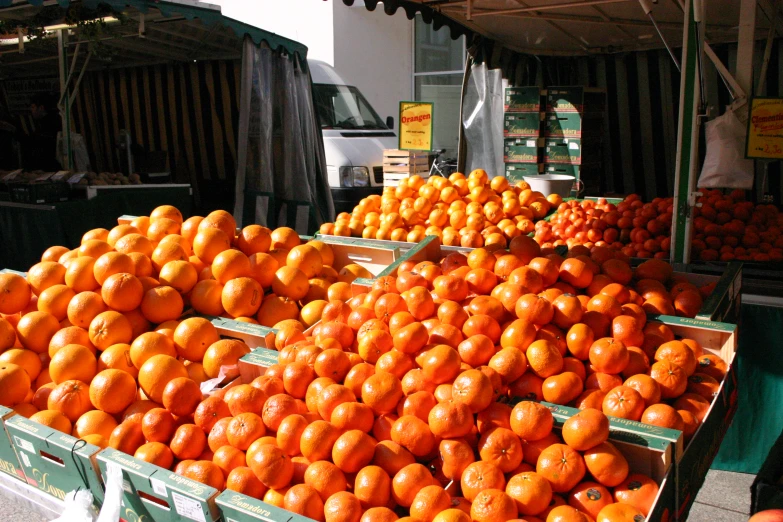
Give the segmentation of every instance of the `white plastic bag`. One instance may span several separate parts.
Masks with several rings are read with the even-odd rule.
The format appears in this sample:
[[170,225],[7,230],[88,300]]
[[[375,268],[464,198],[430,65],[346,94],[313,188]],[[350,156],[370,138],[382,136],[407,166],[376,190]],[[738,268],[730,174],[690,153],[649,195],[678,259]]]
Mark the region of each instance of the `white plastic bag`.
[[754,179],[754,161],[750,159],[745,159],[745,151],[746,129],[733,112],[729,111],[705,124],[706,137],[706,154],[701,174],[698,181],[698,188],[731,188],[748,190],[752,188]]
[[105,495],[102,507],[97,522],[117,522],[120,518],[123,488],[123,474],[122,470],[119,466],[111,464],[107,466],[107,476],[105,486]]
[[65,508],[61,515],[53,522],[95,522],[97,513],[93,506],[93,494],[88,490],[72,491],[67,494],[64,500]]

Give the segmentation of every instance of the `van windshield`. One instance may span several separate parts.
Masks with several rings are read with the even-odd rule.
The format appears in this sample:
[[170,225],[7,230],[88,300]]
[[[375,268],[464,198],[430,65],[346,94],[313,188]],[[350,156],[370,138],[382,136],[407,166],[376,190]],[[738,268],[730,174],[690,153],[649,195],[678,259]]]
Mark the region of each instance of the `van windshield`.
[[314,84],[314,99],[321,127],[325,129],[354,129],[387,130],[388,128],[357,88],[352,86],[325,84]]

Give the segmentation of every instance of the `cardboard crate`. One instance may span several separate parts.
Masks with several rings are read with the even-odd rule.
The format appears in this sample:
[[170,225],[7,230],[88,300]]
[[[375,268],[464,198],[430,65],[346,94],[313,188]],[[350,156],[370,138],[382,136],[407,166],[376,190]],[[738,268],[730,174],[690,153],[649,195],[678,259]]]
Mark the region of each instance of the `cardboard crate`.
[[543,162],[546,164],[555,163],[579,165],[583,163],[589,163],[597,161],[600,157],[600,151],[601,147],[600,142],[592,139],[570,138],[545,138],[543,152]]
[[223,522],[263,521],[268,522],[272,521],[277,522],[313,522],[313,519],[308,518],[269,504],[249,496],[229,490],[226,490],[217,497],[216,502],[223,518]]
[[[408,243],[390,242],[400,247],[404,246],[408,247],[404,254],[375,276],[380,277],[394,274],[402,262],[409,260],[416,261],[433,260],[439,255],[441,246],[438,236],[426,236],[425,239],[418,243]],[[354,296],[364,292],[368,292],[372,287],[374,280],[361,278],[355,280],[352,284],[352,292]]]
[[402,180],[410,177],[411,175],[416,174],[423,178],[425,180],[429,178],[429,169],[411,173],[410,174],[404,173],[383,173],[383,187],[397,187]]
[[132,521],[148,520],[158,522],[178,522],[184,520],[194,520],[204,522],[217,521],[220,517],[215,501],[219,493],[218,490],[128,455],[112,448],[107,448],[96,455],[103,481],[107,480],[107,468],[116,466],[122,470],[123,484],[121,519]]
[[258,347],[248,354],[239,359],[239,364],[240,378],[243,383],[250,383],[256,378],[265,374],[267,369],[271,366],[278,363],[278,357],[279,353],[273,347],[271,343],[272,348]]
[[719,277],[715,289],[705,300],[696,318],[703,320],[721,322],[733,324],[738,324],[740,316],[742,288],[742,270],[743,264],[739,262],[730,262],[723,273],[719,276],[712,276],[688,272],[688,280],[698,285],[702,281],[706,281],[702,284],[709,284],[714,279],[705,279]]
[[539,137],[541,130],[541,121],[539,112],[520,113],[506,113],[504,116],[504,137]]
[[539,113],[541,109],[541,90],[537,87],[506,87],[504,94],[504,112],[524,112]]
[[[4,428],[0,434],[0,471],[25,483],[26,478],[20,464],[19,460],[8,433]],[[4,423],[16,414],[15,410],[0,405],[0,421]]]
[[564,86],[560,87],[556,86],[554,87],[549,87],[546,92],[546,112],[550,113],[557,112],[565,112],[582,113],[584,106],[584,88],[580,86]]
[[274,338],[276,331],[271,328],[255,324],[242,322],[220,317],[216,317],[211,320],[221,338],[235,339],[243,341],[249,348],[254,349],[258,347],[265,347],[269,345],[274,345]]
[[69,435],[32,421],[20,415],[14,415],[5,421],[5,428],[12,442],[27,483],[62,501],[68,493],[77,489],[88,489],[92,491],[95,499],[95,504],[99,506],[103,498],[103,494],[96,461],[96,456],[100,448]]
[[540,139],[532,138],[509,138],[504,140],[504,163],[539,163],[539,149],[542,144]]
[[668,326],[674,333],[677,338],[691,338],[700,343],[706,353],[718,355],[728,364],[727,372],[711,405],[703,422],[685,448],[683,455],[676,463],[678,509],[677,520],[686,520],[687,516],[699,490],[703,484],[707,473],[736,412],[738,395],[737,382],[737,371],[735,357],[737,345],[737,325],[668,316],[655,316],[647,322],[659,322]]
[[585,115],[578,113],[561,112],[563,113],[546,113],[544,120],[544,137],[566,137],[575,138],[600,135],[602,120],[594,118],[589,118]]
[[510,184],[514,184],[520,181],[523,181],[524,176],[538,175],[543,165],[535,163],[511,163],[505,165],[505,177],[508,179]]

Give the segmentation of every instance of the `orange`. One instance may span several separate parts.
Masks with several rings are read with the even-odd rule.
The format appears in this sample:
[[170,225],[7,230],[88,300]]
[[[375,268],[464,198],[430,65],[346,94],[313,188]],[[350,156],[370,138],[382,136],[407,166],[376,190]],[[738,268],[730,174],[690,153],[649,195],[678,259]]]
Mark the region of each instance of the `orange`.
[[454,508],[450,508],[443,511],[437,514],[433,520],[433,522],[470,522],[471,520],[470,515],[459,509]]
[[682,418],[678,412],[670,406],[665,404],[655,404],[648,406],[643,413],[641,419],[642,423],[655,425],[680,431],[684,431],[684,423]]
[[230,280],[223,288],[221,295],[221,303],[226,312],[234,317],[246,317],[253,316],[259,310],[263,296],[263,289],[255,280],[248,277],[242,277]]
[[136,393],[136,383],[132,375],[118,369],[108,369],[102,371],[95,376],[89,386],[89,398],[95,408],[110,414],[118,414],[125,410],[134,400]]
[[224,476],[220,468],[214,463],[208,460],[199,460],[187,466],[184,472],[184,476],[191,479],[211,487],[218,489],[223,489],[224,485]]
[[698,362],[692,349],[684,343],[680,341],[673,340],[665,343],[659,346],[655,353],[655,361],[668,361],[682,368],[688,377],[696,371]]
[[519,514],[523,516],[533,516],[542,513],[548,506],[552,498],[552,488],[549,482],[543,477],[537,473],[533,472],[524,472],[513,476],[509,480],[505,491],[515,502]]
[[581,483],[571,491],[568,497],[569,505],[590,516],[595,518],[601,510],[606,506],[613,503],[612,495],[607,488],[595,482],[586,481]]
[[488,377],[479,370],[467,370],[458,375],[453,384],[452,395],[454,401],[467,405],[473,413],[477,413],[487,408],[493,399],[493,389],[492,384]]
[[174,344],[179,355],[189,361],[202,361],[208,348],[219,340],[219,337],[216,329],[208,319],[196,317],[186,319],[179,323],[174,332]]
[[31,381],[35,381],[41,371],[42,365],[41,359],[37,353],[30,350],[18,349],[12,349],[2,353],[0,356],[0,364],[6,364],[10,363],[15,364],[23,368],[27,373]]
[[88,349],[80,345],[71,344],[64,347],[56,352],[49,364],[49,373],[54,383],[58,384],[68,380],[78,380],[84,382],[91,382],[97,371],[97,362],[92,352]]
[[73,290],[64,285],[58,284],[49,287],[40,293],[37,302],[37,307],[39,311],[51,314],[59,321],[66,319],[68,306],[72,298],[76,295]]
[[176,422],[172,414],[168,411],[162,408],[152,408],[143,415],[141,423],[142,432],[146,440],[153,442],[169,442],[176,428]]
[[92,343],[96,348],[102,350],[112,345],[121,343],[126,344],[130,343],[133,333],[130,321],[123,315],[115,311],[107,311],[96,315],[89,325],[89,336]]
[[138,381],[140,387],[149,398],[155,402],[162,403],[163,392],[168,382],[178,377],[187,377],[188,375],[186,368],[181,362],[171,356],[159,354],[151,357],[140,367],[139,372]]
[[162,397],[163,405],[172,413],[180,417],[192,415],[201,401],[201,392],[198,384],[189,378],[183,377],[180,377],[170,380],[164,389]]
[[134,454],[135,459],[136,458],[167,469],[170,469],[173,464],[174,458],[172,451],[166,445],[159,442],[148,442],[139,447]]
[[340,491],[328,497],[324,504],[324,518],[326,522],[360,522],[362,511],[361,503],[357,497],[351,492]]
[[391,437],[393,441],[404,447],[415,456],[419,457],[423,457],[427,455],[433,450],[436,445],[437,441],[435,437],[427,424],[419,418],[412,415],[405,415],[395,420],[391,429]]
[[173,343],[166,335],[156,332],[147,332],[137,337],[130,346],[129,355],[133,366],[138,369],[151,357],[155,355],[167,355],[173,357],[178,356]]
[[592,345],[589,351],[589,359],[593,368],[598,372],[613,374],[618,374],[622,372],[628,364],[630,358],[627,348],[622,342],[614,340],[613,338],[606,337],[597,340]]
[[58,411],[67,417],[71,422],[75,422],[84,414],[92,409],[90,402],[88,387],[85,383],[77,380],[65,381],[58,385],[52,390],[47,399],[47,409],[50,410]]
[[596,522],[605,522],[632,521],[637,520],[643,517],[642,511],[630,505],[622,503],[613,503],[604,507],[595,518]]
[[463,496],[469,501],[473,502],[479,493],[484,490],[493,489],[504,490],[506,483],[504,475],[496,465],[490,462],[478,461],[468,465],[463,472],[460,480]]
[[615,502],[620,502],[631,506],[639,510],[643,516],[647,516],[658,493],[659,488],[657,483],[649,477],[641,474],[630,474],[627,478],[614,488],[613,495]]
[[44,312],[34,311],[26,314],[20,319],[16,326],[18,340],[23,347],[38,353],[48,352],[49,343],[60,327],[59,323],[53,315]]
[[587,469],[597,482],[607,487],[612,487],[616,486],[626,479],[629,471],[629,465],[625,458],[614,445],[609,442],[604,442],[584,452],[584,462]]
[[495,489],[487,489],[480,492],[474,499],[470,509],[470,516],[473,521],[478,522],[502,522],[510,520],[517,516],[517,508],[515,502],[511,497],[501,490]]
[[301,436],[300,441],[300,450],[302,455],[312,462],[319,460],[327,460],[332,454],[332,450],[335,442],[340,435],[337,429],[328,422],[317,420],[306,427]]
[[198,273],[192,263],[182,260],[173,260],[168,262],[160,269],[159,280],[161,285],[172,287],[180,293],[185,294],[193,289],[198,280]]
[[49,343],[49,348],[48,353],[51,358],[59,349],[68,344],[78,344],[87,347],[91,352],[95,353],[96,351],[89,338],[89,335],[87,331],[79,327],[74,326],[70,326],[61,329],[52,337]]
[[378,507],[383,507],[387,505],[390,499],[391,493],[391,480],[387,473],[379,467],[370,465],[364,468],[357,473],[354,486],[354,493],[361,503],[363,508]]
[[355,473],[371,462],[374,456],[374,447],[376,443],[375,439],[360,430],[350,430],[343,433],[335,442],[332,451],[332,460],[341,470],[347,473]]
[[466,403],[447,401],[434,405],[424,420],[428,422],[430,431],[438,437],[449,438],[456,438],[465,436],[469,434],[473,427],[473,418],[471,409]]
[[182,314],[184,303],[182,298],[178,292],[173,288],[169,286],[159,286],[148,290],[144,294],[140,309],[142,314],[145,319],[155,324],[158,324],[179,318]]
[[136,308],[141,304],[144,293],[142,283],[134,275],[127,273],[118,273],[108,277],[103,284],[101,291],[101,295],[102,299],[107,306],[121,312],[125,312],[130,311]]
[[268,489],[257,478],[250,468],[240,465],[232,469],[228,474],[226,478],[226,489],[238,492],[243,494],[260,500]]
[[92,435],[96,434],[101,436],[108,441],[111,435],[111,433],[118,424],[114,417],[104,412],[96,410],[86,412],[80,416],[74,424],[73,429],[73,434],[75,437],[82,438],[88,435]]
[[609,421],[605,414],[596,409],[589,408],[581,411],[567,420],[563,425],[562,430],[562,436],[567,445],[579,451],[584,451],[608,440],[609,434]]
[[67,286],[71,288],[76,292],[90,291],[100,287],[94,276],[94,269],[95,259],[92,257],[78,257],[69,262],[66,270],[64,279]]
[[206,229],[215,228],[224,232],[229,238],[233,239],[236,233],[236,222],[231,214],[224,210],[216,210],[207,215],[199,224],[198,230],[202,231]]
[[206,447],[206,436],[202,430],[194,424],[181,424],[175,431],[169,444],[171,450],[176,458],[180,460],[191,459],[195,459],[199,457]]
[[608,415],[625,419],[636,420],[640,419],[645,407],[645,402],[640,393],[633,388],[626,386],[617,386],[608,392],[603,401],[602,406],[603,412]]
[[229,280],[241,277],[249,277],[251,274],[251,264],[249,258],[243,253],[238,250],[229,249],[217,254],[211,265],[212,274],[218,282],[225,285]]
[[42,410],[30,416],[30,420],[52,428],[66,434],[71,434],[71,421],[61,412],[53,410]]
[[306,273],[293,266],[281,266],[275,273],[272,283],[272,289],[277,295],[295,300],[299,300],[305,297],[309,289],[309,279]]
[[324,503],[317,491],[305,484],[296,484],[287,491],[284,497],[284,509],[312,519],[323,520],[323,515]]
[[192,245],[194,254],[205,264],[210,265],[218,254],[229,249],[231,245],[230,237],[233,237],[233,231],[230,236],[224,231],[217,228],[207,227],[202,227],[203,221],[199,226],[199,230],[193,239]]
[[222,315],[225,311],[222,304],[222,295],[223,285],[214,280],[209,279],[197,282],[192,289],[190,296],[190,300],[191,304],[196,311],[203,314],[212,315]]
[[57,262],[49,261],[45,261],[36,264],[29,268],[27,275],[27,280],[34,294],[39,295],[48,288],[54,285],[65,283],[65,277],[66,267]]
[[391,476],[395,475],[406,466],[415,462],[415,458],[409,451],[398,444],[390,440],[384,440],[377,443],[374,450],[374,456],[371,463],[382,468]]
[[538,403],[530,401],[522,401],[515,406],[512,410],[510,420],[510,425],[515,434],[522,439],[529,441],[535,441],[543,439],[550,434],[554,423],[553,416],[549,409]]
[[67,311],[67,317],[71,324],[83,328],[88,328],[92,320],[99,314],[106,311],[106,307],[100,295],[94,292],[82,292],[75,295],[68,304]]
[[522,460],[522,447],[518,437],[509,429],[499,427],[489,431],[480,438],[478,445],[479,454],[482,461],[492,462],[497,465],[500,470],[505,473],[511,472],[521,464]]
[[585,474],[586,470],[585,460],[578,452],[569,446],[562,444],[553,444],[540,453],[536,466],[536,472],[551,482],[553,492],[564,493],[570,490],[581,481]]
[[41,261],[58,261],[59,258],[66,253],[69,252],[69,248],[62,246],[52,246],[45,250],[41,257]]
[[262,418],[257,414],[250,412],[245,412],[237,415],[228,423],[226,430],[226,434],[229,444],[240,450],[247,450],[254,441],[266,434],[266,430]]
[[661,398],[666,399],[670,399],[675,398],[683,394],[687,388],[687,376],[684,370],[679,366],[667,360],[654,363],[650,370],[650,376],[660,385]]
[[238,236],[238,244],[239,248],[245,255],[249,256],[255,253],[261,253],[268,252],[271,245],[271,237],[269,229],[258,225],[248,225],[241,230]]
[[410,507],[419,491],[423,488],[431,484],[433,480],[431,472],[424,465],[417,463],[413,463],[399,469],[393,478],[391,486],[391,492],[393,500],[398,504],[404,507]]
[[558,373],[562,370],[563,362],[563,358],[555,344],[546,340],[538,340],[529,344],[527,348],[526,354],[529,366],[533,373],[542,378],[546,378]]
[[439,512],[444,511],[452,506],[451,497],[440,485],[426,485],[417,492],[410,506],[410,514],[414,519],[424,521],[431,522]]
[[273,489],[280,489],[285,487],[290,483],[293,476],[293,465],[290,458],[286,455],[278,448],[272,445],[263,445],[248,458],[248,465],[259,480],[267,487]]

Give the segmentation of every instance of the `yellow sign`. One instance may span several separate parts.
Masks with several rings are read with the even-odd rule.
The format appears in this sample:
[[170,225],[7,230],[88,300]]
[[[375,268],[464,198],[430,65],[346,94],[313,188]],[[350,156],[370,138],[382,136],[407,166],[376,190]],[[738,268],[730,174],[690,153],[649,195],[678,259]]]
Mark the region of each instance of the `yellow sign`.
[[415,150],[428,151],[432,150],[433,111],[434,107],[432,103],[420,102],[400,102],[399,149],[404,150]]
[[783,98],[752,98],[748,123],[748,128],[746,158],[776,159],[783,159]]

